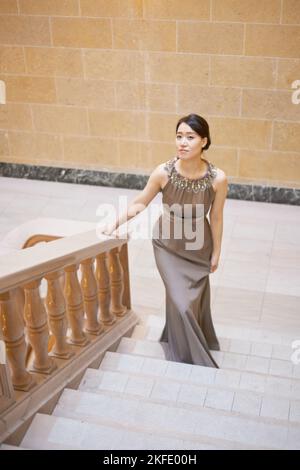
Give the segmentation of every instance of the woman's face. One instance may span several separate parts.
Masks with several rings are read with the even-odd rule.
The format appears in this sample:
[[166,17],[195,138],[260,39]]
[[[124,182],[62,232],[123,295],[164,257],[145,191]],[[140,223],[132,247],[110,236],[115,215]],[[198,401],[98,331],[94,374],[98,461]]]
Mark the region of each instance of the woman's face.
[[203,138],[192,129],[189,125],[185,123],[181,123],[178,128],[176,136],[176,144],[178,157],[183,159],[187,159],[202,155],[203,148],[207,142],[207,137]]

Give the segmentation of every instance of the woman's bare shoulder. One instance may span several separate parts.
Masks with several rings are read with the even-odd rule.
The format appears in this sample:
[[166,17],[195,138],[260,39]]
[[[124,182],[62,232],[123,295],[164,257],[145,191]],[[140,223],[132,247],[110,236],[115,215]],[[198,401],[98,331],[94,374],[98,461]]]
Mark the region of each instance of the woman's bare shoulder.
[[223,170],[219,168],[214,165],[215,172],[215,176],[213,180],[213,188],[214,188],[216,192],[218,189],[222,189],[226,190],[228,183],[227,175],[226,174]]
[[215,167],[216,169],[216,175],[215,179],[220,183],[227,181],[227,177],[225,172],[222,169]]
[[152,180],[159,184],[162,189],[166,183],[168,179],[168,169],[166,163],[168,162],[164,162],[155,167],[150,176]]

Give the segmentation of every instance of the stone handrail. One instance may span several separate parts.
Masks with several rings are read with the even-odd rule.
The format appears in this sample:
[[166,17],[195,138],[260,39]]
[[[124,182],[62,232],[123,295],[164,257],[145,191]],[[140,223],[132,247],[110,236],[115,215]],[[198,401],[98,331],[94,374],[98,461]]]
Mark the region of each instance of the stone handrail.
[[[7,423],[4,430],[0,428],[0,442],[28,418],[53,398],[54,394],[61,390],[87,368],[92,361],[100,360],[107,349],[115,345],[125,334],[129,334],[137,322],[137,316],[131,311],[127,246],[127,240],[96,234],[96,229],[91,231],[57,239],[48,243],[44,242],[17,252],[9,253],[0,257],[0,342],[5,344],[7,363],[0,364],[0,418]],[[29,395],[40,397],[30,399],[35,406],[27,407],[25,415],[20,406]],[[47,283],[47,294],[44,300],[41,296],[40,287],[42,280]],[[28,359],[28,343],[30,347],[31,353]]]

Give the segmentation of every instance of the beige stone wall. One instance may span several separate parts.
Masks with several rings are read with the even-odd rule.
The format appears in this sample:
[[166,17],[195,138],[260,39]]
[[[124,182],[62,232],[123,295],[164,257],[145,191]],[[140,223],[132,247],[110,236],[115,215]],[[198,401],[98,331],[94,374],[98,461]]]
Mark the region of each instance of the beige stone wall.
[[213,144],[205,156],[224,170],[234,179],[245,181],[270,182],[287,186],[300,184],[300,106],[292,103],[292,82],[300,78],[300,0],[0,0],[0,79],[7,84],[7,105],[0,105],[0,161],[84,168],[125,170],[140,172],[148,171],[175,154],[175,126],[179,117],[191,112],[203,115],[210,124]]

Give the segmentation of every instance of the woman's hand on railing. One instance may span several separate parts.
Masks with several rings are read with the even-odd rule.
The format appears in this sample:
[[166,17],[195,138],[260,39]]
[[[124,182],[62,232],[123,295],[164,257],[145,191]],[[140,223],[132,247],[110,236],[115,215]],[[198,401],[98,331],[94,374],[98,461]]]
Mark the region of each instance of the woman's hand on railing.
[[117,230],[116,229],[115,224],[107,224],[100,228],[99,232],[109,236],[116,236],[118,235],[113,233]]
[[101,227],[98,227],[97,232],[108,236],[118,238],[125,239],[129,240],[131,235],[130,231],[126,230],[121,230],[120,226],[116,228],[114,224],[107,224]]

